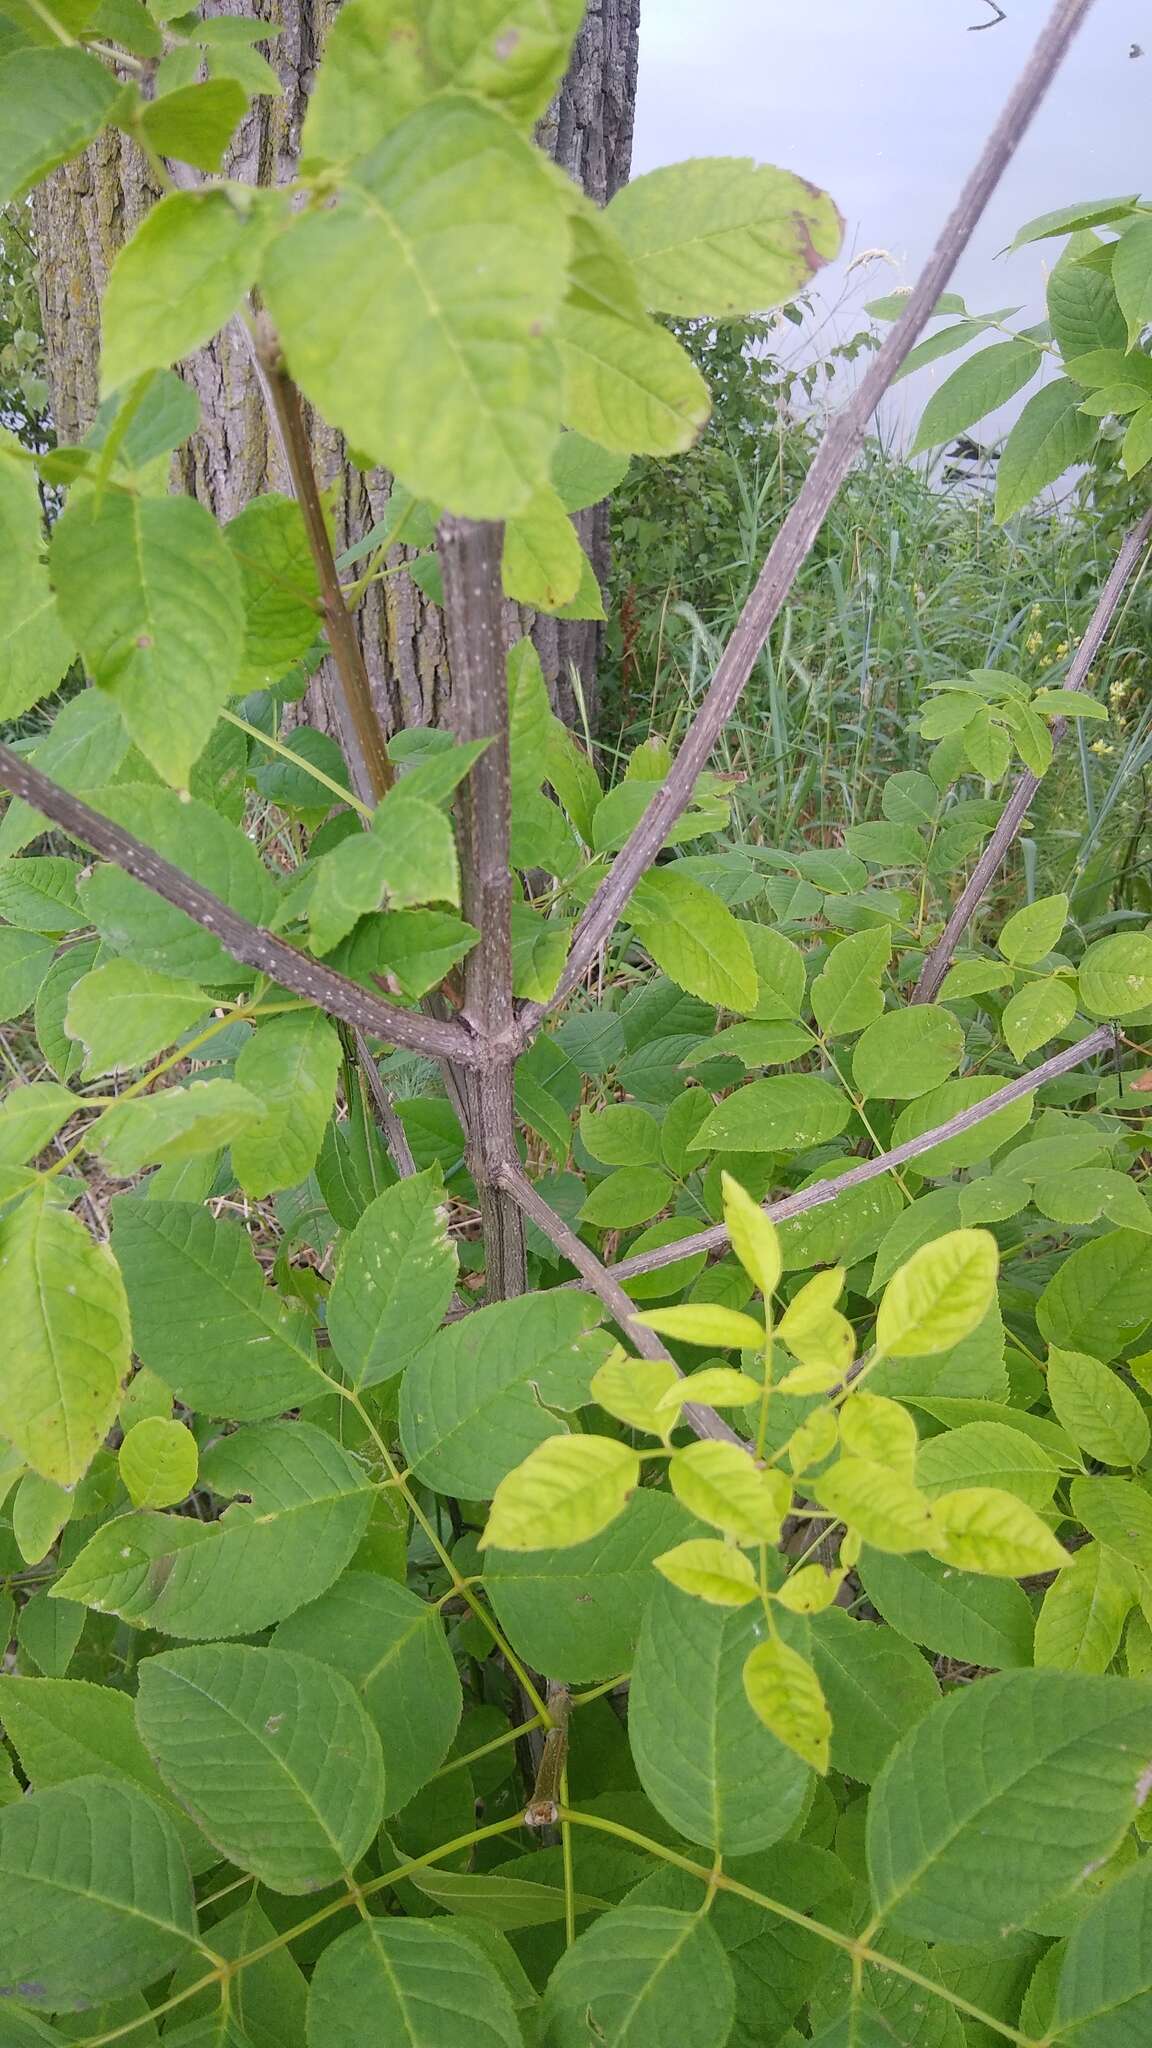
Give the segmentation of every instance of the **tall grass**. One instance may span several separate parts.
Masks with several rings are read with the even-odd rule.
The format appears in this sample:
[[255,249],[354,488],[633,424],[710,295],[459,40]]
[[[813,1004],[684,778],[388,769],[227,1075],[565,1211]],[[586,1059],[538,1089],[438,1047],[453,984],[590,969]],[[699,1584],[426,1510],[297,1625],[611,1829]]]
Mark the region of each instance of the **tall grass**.
[[[924,765],[929,750],[915,729],[926,685],[972,668],[1006,667],[1035,685],[1059,682],[1109,564],[1114,539],[1073,500],[996,527],[984,485],[912,467],[894,446],[874,438],[837,501],[724,740],[723,765],[738,774],[735,827],[745,844],[782,848],[829,843],[844,826],[877,816],[880,786],[893,770]],[[714,423],[697,448],[672,463],[636,463],[614,510],[614,604],[602,734],[607,752],[625,752],[653,732],[675,737],[689,719],[812,454],[819,420],[791,404],[790,384],[746,325],[740,364],[726,357]],[[1147,584],[1130,594],[1092,683],[1115,717],[1069,740],[1037,806],[1037,831],[1022,848],[1028,892],[1069,886],[1093,921],[1133,891],[1144,914],[1152,900],[1152,871],[1143,852],[1142,778],[1152,763],[1152,716],[1146,682],[1152,615]],[[706,332],[693,340],[710,375],[713,338]]]

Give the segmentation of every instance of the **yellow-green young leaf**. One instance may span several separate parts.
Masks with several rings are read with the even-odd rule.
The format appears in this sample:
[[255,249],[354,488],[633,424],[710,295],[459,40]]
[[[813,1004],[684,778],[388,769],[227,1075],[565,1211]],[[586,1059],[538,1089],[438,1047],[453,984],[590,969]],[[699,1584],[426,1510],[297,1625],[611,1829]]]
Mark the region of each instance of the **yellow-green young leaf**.
[[850,1321],[835,1307],[844,1283],[844,1268],[838,1266],[815,1274],[793,1297],[778,1325],[778,1335],[801,1364],[783,1377],[779,1385],[795,1392],[826,1391],[846,1372],[854,1357],[855,1335]]
[[1082,1006],[1091,1017],[1123,1020],[1134,1016],[1152,1004],[1152,933],[1132,932],[1112,935],[1097,941],[1086,950],[1079,967],[1079,992]]
[[152,208],[115,257],[102,304],[101,389],[106,395],[145,372],[175,364],[208,341],[232,315],[253,280],[273,221],[262,195],[242,186],[171,192]]
[[887,1465],[911,1478],[915,1469],[919,1438],[914,1418],[897,1401],[860,1391],[849,1396],[840,1408],[840,1436],[845,1450],[856,1456]]
[[1015,1057],[1020,1060],[1062,1031],[1074,1015],[1077,1007],[1075,991],[1069,984],[1054,976],[1026,985],[1013,996],[1004,1010],[1001,1021],[1005,1038]]
[[480,1547],[519,1551],[572,1547],[595,1537],[624,1510],[640,1478],[640,1462],[636,1453],[623,1444],[599,1436],[552,1436],[538,1446],[523,1463],[505,1476],[497,1487]]
[[802,289],[817,268],[837,255],[843,226],[832,199],[791,173],[740,158],[710,158],[668,166],[631,181],[611,201],[607,218],[630,256],[639,290],[651,310],[691,316],[761,312]]
[[861,1535],[865,1542],[877,1549],[898,1554],[926,1548],[932,1539],[931,1507],[927,1498],[904,1474],[860,1457],[842,1455],[833,1466],[807,1485],[821,1505]]
[[833,1451],[839,1441],[839,1426],[837,1411],[829,1406],[816,1408],[790,1437],[785,1447],[794,1472],[803,1473],[820,1463]]
[[664,1412],[690,1403],[718,1408],[751,1406],[762,1398],[763,1386],[748,1375],[726,1367],[707,1367],[678,1381],[661,1399],[660,1406]]
[[80,1478],[113,1421],[131,1361],[128,1308],[119,1270],[107,1246],[94,1244],[79,1218],[49,1204],[44,1190],[34,1190],[0,1224],[0,1324],[5,1334],[0,1376],[0,1432],[42,1476],[69,1487]]
[[899,1358],[935,1355],[950,1350],[981,1323],[995,1292],[998,1267],[997,1241],[985,1230],[963,1229],[950,1232],[922,1247],[892,1276],[881,1302],[876,1325],[877,1348],[886,1356]]
[[837,1365],[816,1364],[799,1364],[786,1372],[776,1383],[778,1390],[789,1395],[814,1394],[831,1391],[842,1378],[842,1369]]
[[522,511],[506,521],[502,560],[502,583],[506,597],[548,612],[571,601],[579,587],[584,556],[576,530],[556,491],[548,484],[537,490]]
[[997,941],[1000,952],[1016,966],[1032,966],[1045,958],[1055,945],[1063,930],[1068,916],[1069,901],[1066,894],[1061,893],[1038,899],[1027,905],[1007,920]]
[[475,518],[500,518],[520,510],[546,482],[563,409],[560,365],[552,336],[565,287],[570,243],[568,202],[550,167],[496,110],[456,96],[419,107],[363,159],[340,189],[338,205],[298,213],[264,256],[263,285],[290,370],[326,419],[401,478],[416,495]]
[[669,1466],[672,1489],[679,1500],[692,1513],[741,1543],[775,1542],[791,1502],[791,1486],[780,1472],[758,1470],[750,1455],[734,1444],[701,1440],[674,1454]]
[[764,1341],[764,1328],[751,1317],[715,1304],[699,1303],[636,1313],[631,1319],[666,1336],[703,1347],[760,1348]]
[[745,1663],[743,1674],[744,1690],[753,1710],[775,1736],[820,1774],[827,1773],[832,1723],[816,1671],[802,1656],[777,1639],[756,1645]]
[[680,987],[710,1003],[740,1010],[755,1003],[757,983],[756,969],[743,927],[719,896],[698,881],[678,873],[675,865],[652,869],[637,886],[628,905],[627,917],[656,964]]
[[1139,1583],[1134,1569],[1115,1552],[1095,1540],[1076,1552],[1047,1589],[1036,1623],[1034,1646],[1035,1666],[1098,1673],[1107,1671],[1119,1647],[1125,1621],[1139,1599]]
[[1069,1556],[1037,1513],[1013,1495],[993,1487],[973,1487],[942,1495],[931,1503],[931,1531],[924,1546],[944,1563],[963,1569],[996,1576],[1017,1578],[1060,1568],[1070,1562]]
[[767,1303],[779,1282],[782,1266],[778,1235],[774,1226],[760,1206],[728,1172],[722,1172],[721,1179],[724,1220],[732,1247],[741,1264]]
[[743,1553],[731,1545],[715,1539],[692,1539],[653,1559],[654,1567],[678,1589],[719,1606],[742,1606],[757,1598],[757,1582],[755,1570]]
[[820,1564],[805,1565],[791,1573],[774,1595],[775,1600],[789,1611],[806,1614],[819,1613],[832,1604],[844,1577],[844,1571],[827,1572]]
[[633,1359],[619,1346],[591,1379],[590,1394],[610,1415],[632,1427],[663,1438],[673,1425],[673,1417],[660,1409],[662,1397],[680,1384],[675,1366],[666,1361]]
[[89,1076],[124,1070],[140,1064],[168,1046],[208,1014],[212,999],[189,981],[152,971],[127,958],[117,958],[97,967],[74,983],[68,997],[64,1024],[69,1037],[79,1040],[86,1048],[85,1073]]
[[135,1508],[163,1508],[184,1500],[195,1486],[198,1470],[198,1448],[192,1432],[181,1423],[168,1419],[146,1418],[133,1425],[122,1440],[118,1459],[121,1478]]
[[87,147],[105,125],[119,96],[119,81],[106,66],[80,48],[16,49],[0,68],[0,101],[6,109],[0,146],[0,205],[16,199],[58,165]]
[[[35,474],[31,468],[8,457],[7,450],[17,445],[0,430],[0,544],[5,564],[5,600],[0,625],[0,719],[13,719],[56,688],[74,656],[74,643],[67,637],[60,621],[43,560],[42,511]],[[10,828],[16,805],[11,803],[4,823]],[[52,772],[54,764],[42,756],[45,772]]]
[[1142,1404],[1117,1373],[1087,1354],[1050,1347],[1047,1372],[1048,1393],[1054,1415],[1079,1447],[1107,1466],[1138,1466],[1146,1456],[1150,1440],[1149,1422]]
[[334,1027],[319,1010],[287,1013],[261,1024],[235,1060],[236,1080],[256,1098],[260,1112],[232,1140],[232,1163],[244,1192],[257,1198],[303,1181],[315,1165],[333,1106],[341,1055],[340,1040]]
[[710,402],[706,384],[684,349],[643,307],[627,258],[604,217],[592,212],[570,215],[569,287],[557,328],[563,384],[562,410],[565,422],[611,452],[669,455],[690,448],[709,418]]
[[216,523],[202,505],[185,496],[142,497],[112,488],[75,499],[54,528],[49,567],[63,623],[75,637],[92,679],[112,697],[133,740],[162,779],[184,787],[231,690],[243,648],[244,623],[240,571]]

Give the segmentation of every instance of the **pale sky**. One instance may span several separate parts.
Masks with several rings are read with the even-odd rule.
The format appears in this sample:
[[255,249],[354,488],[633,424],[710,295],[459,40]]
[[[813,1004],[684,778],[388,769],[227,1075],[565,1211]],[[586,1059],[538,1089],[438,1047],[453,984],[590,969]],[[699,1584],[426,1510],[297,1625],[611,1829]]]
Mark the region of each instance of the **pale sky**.
[[[633,173],[697,154],[745,155],[792,169],[828,188],[845,218],[847,252],[878,246],[891,252],[896,265],[875,264],[853,303],[911,281],[1048,13],[1048,0],[1000,0],[1008,19],[978,33],[969,24],[992,18],[985,0],[642,0],[640,77]],[[1020,303],[1033,320],[1042,316],[1045,272],[1060,244],[1038,244],[1009,258],[996,259],[1024,219],[1074,200],[1152,190],[1147,144],[1152,128],[1152,0],[1098,0],[990,206],[953,281],[975,313]],[[953,357],[900,389],[887,404],[916,417],[932,385],[961,359]],[[820,280],[824,299],[838,297],[844,264]],[[849,335],[860,322],[845,311],[838,324]],[[1143,45],[1146,55],[1130,58],[1132,44]]]

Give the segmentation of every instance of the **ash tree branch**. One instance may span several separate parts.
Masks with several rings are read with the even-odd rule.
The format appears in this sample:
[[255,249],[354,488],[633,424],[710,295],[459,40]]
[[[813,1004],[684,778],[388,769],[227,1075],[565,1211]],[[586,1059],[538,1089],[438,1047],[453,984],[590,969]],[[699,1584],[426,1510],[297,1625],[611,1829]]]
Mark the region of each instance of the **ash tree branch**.
[[[500,1171],[501,1184],[518,1206],[571,1264],[620,1326],[630,1344],[643,1358],[668,1362],[679,1373],[680,1369],[657,1334],[632,1320],[636,1305],[622,1288],[614,1270],[607,1268],[536,1191],[518,1164],[507,1163]],[[745,1448],[743,1441],[716,1412],[690,1403],[681,1410],[682,1418],[698,1437],[734,1443]]]
[[[986,1098],[938,1126],[848,1170],[838,1176],[762,1207],[770,1220],[779,1223],[800,1216],[919,1157],[941,1143],[974,1128],[1001,1109],[1030,1094],[1048,1082],[1115,1046],[1114,1026],[1106,1023]],[[720,1251],[729,1243],[725,1226],[721,1224],[618,1263],[606,1270],[615,1283],[666,1266],[694,1253]]]
[[1016,149],[1093,0],[1058,1],[898,320],[850,402],[837,414],[823,440],[798,497],[782,525],[719,662],[703,702],[670,771],[578,923],[565,969],[549,1002],[526,1005],[520,1016],[521,1040],[572,993],[607,940],[639,879],[651,866],[672,825],[687,807],[697,780],[738,701],[771,628],[813,546],[834,497],[860,449],[869,420],[926,323],[989,198]]
[[[958,944],[976,912],[990,882],[1014,841],[1042,779],[1028,771],[1020,775],[995,829],[951,913],[941,935],[926,958],[911,999],[913,1003],[931,1002],[943,981]],[[1071,693],[1082,689],[1125,589],[1152,536],[1152,507],[1123,542],[1062,686]],[[1055,720],[1051,731],[1055,745],[1066,735],[1068,720]]]
[[464,962],[464,1019],[485,1046],[485,1060],[465,1083],[469,1164],[480,1195],[488,1300],[508,1299],[527,1292],[527,1266],[522,1215],[500,1178],[504,1165],[517,1160],[514,1097],[515,1049],[511,917],[514,882],[510,865],[511,795],[508,692],[502,610],[502,525],[450,518],[441,523],[439,540],[451,682],[450,718],[458,740],[488,742],[464,782],[458,805],[463,913],[481,935]]
[[475,1037],[461,1025],[447,1023],[394,1006],[260,926],[253,924],[162,856],[47,777],[6,746],[0,745],[0,785],[26,800],[73,838],[94,850],[211,933],[236,960],[268,976],[332,1016],[395,1045],[429,1056],[451,1059],[471,1068],[485,1057]]
[[340,583],[313,464],[311,446],[297,389],[286,370],[277,337],[264,316],[257,316],[254,350],[261,383],[274,419],[318,575],[329,647],[370,795],[377,802],[394,783],[394,771],[372,697],[371,685],[355,627]]

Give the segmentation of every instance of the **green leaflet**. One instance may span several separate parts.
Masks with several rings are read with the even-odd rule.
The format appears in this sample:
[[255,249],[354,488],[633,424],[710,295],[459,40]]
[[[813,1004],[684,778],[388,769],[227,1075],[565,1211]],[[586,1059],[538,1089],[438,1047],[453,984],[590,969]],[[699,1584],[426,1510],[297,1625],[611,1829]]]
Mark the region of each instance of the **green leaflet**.
[[440,1920],[374,1920],[345,1934],[325,1951],[312,1981],[308,2013],[309,2042],[332,2048],[358,2048],[375,2033],[400,2048],[457,2048],[464,2014],[469,2038],[479,2048],[520,2048],[522,2036],[507,1986],[492,1962],[457,1928]]
[[220,188],[171,192],[154,206],[117,254],[109,275],[102,307],[102,387],[105,395],[145,372],[170,366],[207,342],[232,315],[255,275],[272,222],[267,203],[242,203],[240,193]]
[[[997,1939],[1004,1928],[1022,1926],[1042,1907],[1084,1882],[1087,1865],[1111,1853],[1127,1830],[1144,1796],[1150,1690],[1131,1681],[1044,1671],[1019,1671],[990,1678],[941,1702],[896,1750],[873,1790],[868,1819],[868,1861],[876,1910],[899,1929],[931,1939],[971,1942]],[[1059,1831],[1048,1825],[1052,1812],[1060,1812]],[[980,1772],[970,1769],[973,1752],[980,1755]]]
[[959,1065],[964,1053],[964,1032],[949,1010],[927,1004],[890,1012],[870,1023],[856,1043],[851,1057],[854,1086],[867,1099],[911,1100],[940,1085]]
[[203,1413],[253,1421],[276,1415],[322,1395],[328,1388],[316,1361],[309,1321],[298,1304],[287,1302],[265,1285],[250,1239],[238,1220],[214,1216],[194,1204],[121,1197],[112,1205],[113,1241],[127,1290],[136,1353],[178,1397]]
[[[832,1716],[831,1762],[834,1768],[855,1779],[872,1784],[895,1745],[932,1709],[940,1693],[929,1662],[893,1631],[852,1619],[835,1606],[811,1618],[811,1657]],[[884,1560],[899,1565],[912,1560],[895,1557]]]
[[164,1810],[178,1833],[194,1874],[216,1861],[216,1853],[171,1797],[136,1732],[132,1698],[126,1693],[77,1679],[4,1676],[0,1681],[0,1719],[34,1791],[97,1775],[121,1782],[127,1779]]
[[644,946],[658,965],[678,986],[710,1003],[742,1011],[753,1009],[756,999],[757,973],[744,929],[720,898],[699,882],[678,874],[674,866],[650,870],[639,882],[629,902],[627,916]]
[[243,607],[239,571],[212,516],[190,497],[138,498],[113,488],[74,500],[55,527],[49,566],[63,621],[75,637],[92,678],[113,697],[131,737],[162,778],[183,787],[206,742],[238,670],[243,646]]
[[141,1738],[170,1789],[225,1856],[277,1892],[304,1893],[316,1890],[351,1872],[375,1834],[384,1807],[384,1772],[378,1736],[347,1678],[315,1661],[277,1649],[211,1644],[143,1661],[135,1715]]
[[1011,399],[1039,372],[1043,359],[1040,349],[1031,341],[1014,339],[995,342],[964,362],[933,394],[925,407],[910,454],[951,441],[987,414]]
[[559,367],[551,337],[563,292],[567,244],[566,201],[531,148],[495,113],[481,105],[447,96],[412,113],[364,159],[341,190],[337,206],[299,214],[268,250],[261,279],[292,373],[326,418],[391,468],[414,493],[474,518],[495,518],[517,511],[544,482],[561,417]]
[[1090,1016],[1123,1020],[1144,1010],[1152,1000],[1152,936],[1142,932],[1127,932],[1096,941],[1085,952],[1079,970],[1080,1003]]
[[[60,623],[43,560],[42,508],[33,470],[8,458],[8,437],[0,434],[0,539],[6,564],[6,611],[0,627],[0,717],[16,719],[40,698],[55,690],[74,656],[74,644]],[[105,76],[100,66],[77,51],[76,56]],[[10,66],[0,66],[0,85]],[[4,851],[16,850],[0,839]],[[3,825],[11,830],[7,816]]]
[[561,1550],[526,1553],[491,1551],[485,1553],[485,1582],[498,1618],[518,1652],[533,1666],[569,1683],[594,1683],[630,1667],[645,1610],[659,1583],[651,1561],[677,1542],[704,1532],[669,1496],[641,1488],[621,1517],[587,1543]]
[[334,1352],[349,1383],[362,1389],[394,1377],[435,1334],[453,1293],[457,1262],[455,1248],[447,1235],[441,1178],[434,1169],[389,1187],[369,1205],[343,1246],[328,1302],[327,1324]]
[[[232,1978],[229,2023],[236,2029],[233,2038],[243,2048],[306,2048],[307,1980],[288,1948],[280,1947],[238,1970]],[[212,1925],[213,1952],[230,1959],[246,1957],[276,1940],[277,1932],[253,1887],[242,1905]],[[221,2048],[219,1996],[215,1983],[186,1999],[169,2024],[169,2038],[180,2048],[193,2048],[198,2036],[205,2048]],[[170,1992],[184,1991],[205,1975],[199,1957],[176,1971]],[[199,2016],[187,2027],[174,2024],[193,2014]]]
[[[185,802],[174,790],[138,784],[97,791],[93,807],[115,820],[245,916],[258,923],[267,923],[273,914],[273,884],[254,847],[241,829],[195,798]],[[101,863],[80,885],[81,902],[112,953],[124,954],[151,970],[215,988],[250,987],[253,971],[238,965],[212,934],[115,867]]]
[[323,1592],[348,1564],[368,1524],[373,1497],[360,1467],[326,1435],[304,1423],[269,1423],[217,1441],[201,1462],[201,1482],[224,1499],[241,1495],[216,1523],[142,1511],[104,1524],[53,1588],[53,1598],[72,1599],[166,1634],[196,1639],[251,1633],[280,1619]]
[[71,986],[64,1023],[69,1036],[84,1044],[86,1076],[117,1072],[143,1063],[203,1020],[210,1006],[210,998],[201,990],[176,977],[155,972],[128,959],[116,959],[98,966]]
[[865,1549],[858,1569],[869,1599],[892,1629],[935,1654],[992,1669],[1032,1664],[1033,1616],[1027,1597],[1015,1583],[948,1568],[923,1552],[903,1556]]
[[149,1984],[173,1964],[196,1937],[196,1915],[188,1869],[174,1825],[159,1807],[134,1786],[92,1775],[41,1791],[0,1811],[0,1982],[19,1987],[24,2002],[52,2011],[84,2010],[93,2000]]
[[109,1173],[124,1178],[135,1176],[146,1163],[182,1160],[222,1148],[232,1137],[237,1143],[261,1112],[258,1098],[232,1080],[202,1080],[157,1092],[154,1096],[129,1098],[108,1109],[90,1129],[89,1144],[100,1153]]
[[[224,529],[225,539],[239,566],[245,614],[245,639],[236,687],[265,687],[277,681],[315,643],[320,627],[318,581],[300,508],[295,501],[271,492],[252,499]],[[291,740],[294,750],[300,749],[300,733],[295,732]]]
[[542,2040],[546,2048],[586,2048],[589,2031],[607,2048],[660,2048],[672,2038],[689,2048],[724,2048],[736,2005],[731,1972],[719,1941],[706,1918],[664,1907],[626,1904],[598,1918],[578,1939],[553,1970],[544,1999]]
[[384,1759],[384,1813],[390,1815],[408,1803],[443,1761],[458,1727],[462,1705],[460,1682],[437,1609],[402,1586],[367,1572],[351,1571],[338,1580],[321,1602],[299,1610],[280,1625],[274,1638],[275,1648],[300,1652],[343,1674],[352,1684],[379,1733]]
[[71,1485],[82,1475],[112,1422],[131,1361],[127,1302],[119,1270],[107,1247],[95,1244],[79,1219],[50,1204],[44,1188],[28,1193],[0,1223],[0,1317],[8,1334],[4,1366],[0,1374],[0,1427],[35,1470],[63,1485]]
[[1101,1673],[1107,1671],[1117,1651],[1126,1620],[1138,1597],[1137,1573],[1118,1554],[1093,1541],[1076,1552],[1071,1566],[1059,1573],[1045,1593],[1036,1627],[1035,1662],[1038,1667]]
[[557,334],[563,382],[562,409],[565,423],[612,452],[666,455],[690,448],[707,421],[711,407],[707,387],[685,351],[645,310],[625,255],[604,216],[590,212],[574,214],[570,223],[572,250],[567,294],[559,319]]
[[0,1104],[0,1166],[21,1165],[41,1152],[52,1137],[77,1110],[78,1099],[71,1091],[52,1082],[41,1081],[10,1089]]
[[1152,1321],[1152,1278],[1143,1231],[1116,1230],[1080,1245],[1063,1261],[1041,1295],[1036,1311],[1039,1330],[1049,1343],[1071,1351],[1109,1358],[1119,1355]]
[[841,1133],[852,1115],[849,1100],[838,1088],[814,1075],[782,1075],[745,1085],[719,1105],[702,1124],[692,1144],[691,1151],[722,1150],[757,1152],[804,1151]]
[[1060,1962],[1054,2019],[1061,2035],[1077,2048],[1136,2048],[1152,2017],[1152,1923],[1149,1901],[1151,1867],[1144,1861],[1107,1890],[1074,1929]]
[[663,1816],[692,1841],[730,1857],[762,1849],[788,1832],[803,1803],[809,1780],[802,1762],[766,1729],[749,1707],[742,1683],[743,1663],[764,1627],[758,1609],[723,1609],[690,1597],[661,1580],[652,1596],[636,1654],[629,1708],[629,1738],[642,1784]]
[[601,1312],[591,1300],[577,1293],[532,1295],[477,1311],[439,1332],[408,1365],[401,1390],[400,1428],[405,1454],[420,1480],[439,1491],[471,1499],[490,1497],[502,1477],[546,1438],[566,1432],[560,1412],[585,1406],[592,1375],[612,1348],[607,1336],[591,1327]]
[[55,953],[54,941],[45,935],[0,925],[0,1022],[6,1022],[21,1015],[31,1006],[50,969]]
[[378,808],[370,832],[351,834],[320,859],[308,903],[312,946],[321,953],[331,951],[351,930],[357,919],[386,905],[395,910],[430,901],[459,902],[459,876],[455,845],[450,822],[435,805],[407,791],[401,783]]
[[996,520],[1002,523],[1088,453],[1096,433],[1095,423],[1080,412],[1082,388],[1067,378],[1058,378],[1039,389],[1024,407],[1009,434],[998,469],[996,497]]
[[330,1020],[316,1009],[276,1016],[261,1024],[240,1053],[235,1066],[236,1081],[256,1099],[257,1116],[241,1125],[232,1136],[232,1160],[236,1175],[245,1192],[256,1198],[304,1180],[315,1164],[334,1101],[341,1056],[340,1038]]
[[837,255],[843,224],[829,198],[792,174],[737,158],[714,158],[669,166],[632,180],[613,197],[607,216],[633,263],[638,288],[650,309],[684,315],[754,313],[779,303],[804,285],[817,267]]
[[77,48],[56,48],[41,50],[19,49],[0,65],[0,90],[6,110],[4,138],[0,151],[0,204],[16,199],[57,166],[87,147],[104,126],[119,95],[118,80],[93,56]]
[[205,172],[219,172],[223,156],[233,131],[248,109],[248,96],[238,81],[222,76],[177,87],[143,104],[138,115],[140,129],[157,154],[172,156]]

